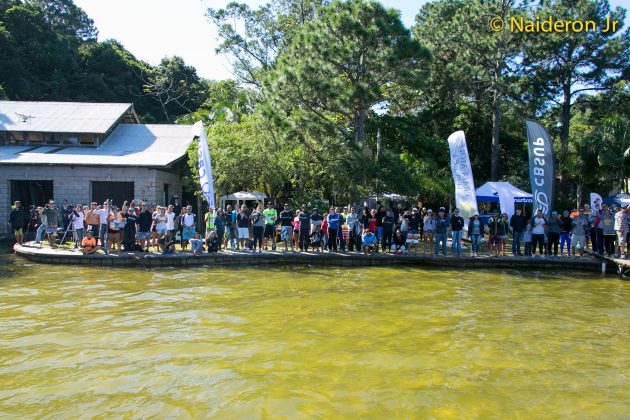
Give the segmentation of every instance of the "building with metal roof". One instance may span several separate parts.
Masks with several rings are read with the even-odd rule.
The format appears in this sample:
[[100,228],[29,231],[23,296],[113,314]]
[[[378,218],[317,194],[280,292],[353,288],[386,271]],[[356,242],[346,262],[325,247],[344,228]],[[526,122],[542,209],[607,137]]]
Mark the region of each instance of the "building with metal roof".
[[140,199],[154,204],[167,204],[173,195],[182,193],[182,178],[187,162],[187,150],[194,139],[191,126],[166,124],[140,124],[131,104],[103,104],[85,103],[0,101],[0,234],[6,234],[10,205],[18,199],[26,208],[30,205],[42,205],[53,199],[57,202],[81,203],[100,202],[110,198],[118,207],[126,200]]

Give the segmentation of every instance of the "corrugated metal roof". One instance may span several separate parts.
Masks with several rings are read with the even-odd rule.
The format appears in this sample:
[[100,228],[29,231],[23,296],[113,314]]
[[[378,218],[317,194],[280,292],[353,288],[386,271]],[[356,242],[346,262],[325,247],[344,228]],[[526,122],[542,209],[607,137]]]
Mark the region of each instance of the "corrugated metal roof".
[[0,131],[19,131],[57,133],[105,133],[133,106],[129,103],[87,103],[65,102],[37,102],[15,101],[0,101]]
[[37,165],[58,165],[123,166],[165,167],[185,155],[187,149],[193,140],[191,125],[154,125],[132,124],[119,124],[109,137],[98,148],[80,147],[67,147],[50,154],[50,147],[40,147],[32,150],[28,147],[8,146],[0,146],[0,164]]

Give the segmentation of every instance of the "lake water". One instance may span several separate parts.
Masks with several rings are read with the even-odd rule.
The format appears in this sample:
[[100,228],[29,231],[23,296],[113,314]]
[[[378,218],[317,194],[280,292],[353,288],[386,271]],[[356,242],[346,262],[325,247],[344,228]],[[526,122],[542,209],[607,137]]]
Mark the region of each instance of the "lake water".
[[1,418],[136,417],[304,418],[465,417],[577,417],[626,418],[630,417],[630,284],[614,277],[575,273],[556,274],[515,271],[454,271],[402,268],[209,268],[154,270],[102,269],[37,265],[9,256],[0,267],[0,414]]

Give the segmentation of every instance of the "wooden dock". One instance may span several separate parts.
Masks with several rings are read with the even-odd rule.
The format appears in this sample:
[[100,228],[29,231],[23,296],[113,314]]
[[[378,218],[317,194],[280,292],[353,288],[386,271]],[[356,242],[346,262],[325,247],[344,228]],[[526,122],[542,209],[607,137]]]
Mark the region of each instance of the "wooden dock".
[[[607,267],[605,263],[591,256],[580,258],[566,258],[515,257],[511,256],[501,257],[483,256],[477,257],[463,256],[459,257],[447,256],[385,254],[366,255],[362,253],[325,253],[307,252],[299,253],[275,251],[264,251],[260,253],[250,253],[226,251],[210,254],[205,253],[194,257],[191,253],[177,252],[170,255],[163,255],[159,253],[123,252],[106,255],[101,253],[85,256],[73,250],[42,247],[30,244],[15,245],[14,250],[20,256],[37,263],[103,267],[167,267],[198,266],[245,266],[268,265],[293,266],[298,265],[325,266],[419,266],[449,269],[487,269],[492,268],[561,271],[569,271],[574,270],[592,272],[600,272]],[[610,263],[607,270],[613,272]]]
[[592,257],[602,261],[603,264],[609,264],[614,267],[617,274],[622,278],[630,278],[630,259],[624,259],[611,257],[594,253],[589,251],[589,253]]

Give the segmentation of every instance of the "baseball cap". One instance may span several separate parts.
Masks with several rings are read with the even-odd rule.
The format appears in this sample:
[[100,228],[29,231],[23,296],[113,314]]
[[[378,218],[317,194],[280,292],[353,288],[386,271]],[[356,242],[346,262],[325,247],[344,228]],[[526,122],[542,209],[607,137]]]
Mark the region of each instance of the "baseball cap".
[[433,210],[432,209],[428,209],[427,212],[428,213],[433,213]]
[[479,216],[479,212],[474,212],[473,216]]
[[414,211],[418,211],[418,208],[415,207],[411,210]]
[[445,212],[446,211],[444,207],[440,207],[439,210],[441,212]]
[[553,215],[557,215],[558,213],[558,212],[554,210],[554,212],[553,210],[551,214]]

